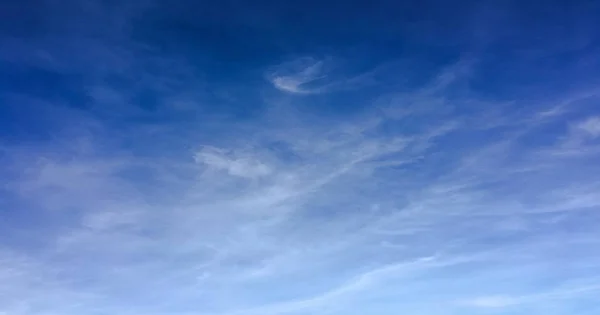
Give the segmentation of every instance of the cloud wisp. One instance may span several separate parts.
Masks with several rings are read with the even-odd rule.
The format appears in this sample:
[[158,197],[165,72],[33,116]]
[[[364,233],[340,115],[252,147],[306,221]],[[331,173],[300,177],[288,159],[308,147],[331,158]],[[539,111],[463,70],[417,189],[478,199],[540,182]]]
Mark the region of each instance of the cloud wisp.
[[394,64],[390,63],[377,66],[365,72],[354,74],[344,74],[342,67],[331,59],[333,58],[318,59],[311,57],[303,57],[282,63],[269,69],[266,74],[266,79],[277,89],[283,92],[292,94],[301,95],[321,94],[359,89],[374,85],[378,82],[377,78],[388,72],[390,68],[395,68]]
[[305,85],[312,82],[325,78],[324,69],[323,71],[324,61],[317,61],[312,58],[301,58],[281,65],[275,70],[267,76],[270,82],[278,89],[285,92],[300,94],[311,94],[320,92],[322,88],[306,88]]
[[[449,307],[500,308],[547,302],[556,288],[522,282],[547,277],[537,269],[559,251],[578,258],[568,263],[556,257],[552,259],[569,278],[584,277],[598,258],[596,252],[582,251],[584,245],[600,242],[586,225],[573,232],[560,227],[593,215],[600,203],[586,194],[599,183],[579,172],[556,171],[560,166],[573,165],[580,156],[564,157],[548,153],[563,146],[559,136],[553,145],[520,148],[521,142],[538,131],[530,125],[511,125],[496,127],[526,130],[516,138],[472,143],[466,147],[446,146],[467,141],[470,133],[483,131],[457,113],[445,119],[446,127],[439,128],[439,113],[426,111],[413,115],[389,116],[380,112],[349,129],[345,122],[307,125],[296,120],[254,124],[229,131],[234,137],[215,137],[190,151],[172,147],[179,155],[128,153],[120,148],[102,152],[97,136],[76,147],[65,141],[40,148],[10,148],[7,163],[18,175],[4,190],[20,200],[14,205],[50,218],[65,218],[32,233],[30,237],[42,240],[44,250],[3,251],[3,310],[12,314],[32,314],[59,311],[68,315],[88,311],[128,314],[134,312],[198,314],[299,314],[351,309],[358,302],[367,310],[378,303],[408,306],[417,312],[429,303],[448,303]],[[502,292],[529,290],[518,295],[490,295],[466,300],[482,282],[501,283]],[[565,133],[593,131],[593,116],[575,123]],[[401,128],[415,117],[425,120],[419,129]],[[411,102],[428,99],[424,87]],[[414,305],[414,294],[426,295],[422,305]],[[393,303],[388,292],[401,292],[403,297]],[[578,298],[577,291],[561,299]],[[435,93],[442,89],[434,78]],[[44,285],[31,290],[31,286],[41,281]],[[465,273],[464,268],[478,271],[474,274]],[[444,159],[449,168],[437,164]]]
[[[2,138],[0,151],[0,295],[0,314],[20,315],[139,314],[173,315],[394,314],[527,314],[552,310],[556,315],[576,313],[584,305],[591,315],[597,309],[600,267],[600,236],[597,232],[600,204],[599,127],[598,94],[551,91],[543,98],[521,86],[513,93],[492,93],[497,85],[477,85],[496,74],[487,68],[485,53],[475,63],[465,58],[402,74],[417,79],[409,84],[383,65],[360,75],[338,79],[329,59],[302,58],[274,66],[253,64],[223,79],[204,59],[171,52],[172,46],[143,44],[144,33],[132,21],[150,16],[148,22],[172,25],[150,5],[145,14],[97,9],[92,17],[114,27],[78,31],[56,18],[47,32],[71,30],[73,34],[17,44],[8,40],[15,53],[37,47],[47,58],[0,56],[31,71],[33,88],[14,85],[0,91],[0,96],[18,123],[5,122],[12,135]],[[56,40],[80,53],[73,57],[51,43]],[[366,92],[355,98],[343,94],[358,86]],[[331,103],[327,110],[308,105],[319,101]],[[374,77],[386,83],[372,90]],[[554,83],[541,80],[542,87]]]

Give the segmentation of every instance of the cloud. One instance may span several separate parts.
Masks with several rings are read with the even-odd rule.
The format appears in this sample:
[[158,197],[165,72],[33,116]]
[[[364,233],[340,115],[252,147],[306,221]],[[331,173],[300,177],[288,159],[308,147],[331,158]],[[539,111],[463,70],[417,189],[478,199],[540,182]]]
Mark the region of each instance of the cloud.
[[552,153],[558,156],[569,157],[583,157],[596,154],[594,153],[598,151],[598,148],[594,141],[600,134],[599,124],[600,120],[595,115],[569,124],[567,133],[562,136],[555,147],[550,149]]
[[[479,313],[481,308],[527,308],[560,303],[574,311],[596,291],[600,262],[597,246],[598,178],[597,151],[588,150],[588,155],[559,156],[555,153],[564,149],[562,138],[581,137],[585,148],[597,135],[596,109],[569,103],[552,104],[479,94],[464,86],[493,75],[467,59],[408,75],[420,78],[406,86],[385,64],[353,77],[333,68],[330,61],[304,57],[269,69],[242,69],[242,73],[265,73],[268,80],[211,77],[203,62],[176,53],[162,54],[164,45],[143,45],[122,36],[70,43],[65,47],[79,47],[75,63],[56,46],[49,45],[52,65],[45,65],[73,91],[84,93],[80,100],[64,99],[71,93],[47,93],[62,96],[55,100],[25,89],[3,99],[7,106],[40,109],[32,120],[19,116],[27,131],[2,144],[0,159],[1,190],[0,239],[0,311],[13,315],[64,314],[283,314],[432,314],[441,308],[449,313]],[[365,92],[353,114],[299,109],[304,97],[289,104],[263,97],[273,87],[290,94],[341,93],[355,86],[366,88],[379,79],[391,88]],[[583,98],[552,91],[548,97],[576,101]],[[344,105],[346,97],[332,94],[323,99]],[[598,98],[593,93],[583,97],[589,101]],[[99,20],[111,18],[101,10]],[[223,93],[237,97],[214,97]]]
[[380,77],[390,72],[398,66],[390,62],[360,73],[354,73],[348,69],[341,69],[342,65],[336,64],[334,68],[334,63],[330,58],[321,60],[310,57],[303,57],[277,65],[267,72],[266,78],[275,88],[286,93],[297,94],[320,94],[324,93],[345,91],[373,86],[381,81]]
[[563,300],[573,298],[584,294],[593,294],[600,289],[600,286],[596,285],[585,285],[580,287],[570,288],[562,288],[545,292],[528,294],[519,296],[501,295],[497,295],[483,296],[464,301],[460,304],[467,306],[478,308],[499,309],[510,307],[514,307],[523,304],[548,303],[550,301]]
[[242,156],[233,152],[227,152],[224,150],[212,147],[205,146],[194,155],[196,162],[201,163],[209,167],[225,171],[230,175],[248,178],[255,178],[268,175],[271,171],[269,167],[254,158],[246,156]]
[[324,66],[324,61],[318,61],[312,58],[302,58],[280,65],[272,73],[268,74],[269,81],[278,89],[285,92],[300,94],[308,94],[319,93],[320,89],[318,88],[306,88],[306,84],[316,81],[325,77],[323,68]]
[[[14,291],[9,296],[30,307],[43,300],[49,310],[60,310],[68,314],[87,309],[128,314],[124,309],[159,313],[175,309],[183,315],[198,309],[205,314],[291,314],[358,307],[359,302],[371,307],[390,290],[407,296],[396,304],[418,302],[417,295],[439,297],[441,290],[467,296],[473,291],[464,287],[479,285],[502,274],[516,284],[503,286],[507,290],[518,288],[534,269],[568,239],[576,244],[592,227],[582,227],[577,238],[568,231],[545,233],[578,216],[572,209],[598,205],[579,201],[586,192],[581,183],[591,183],[589,177],[538,166],[538,148],[516,150],[523,136],[471,144],[467,147],[450,146],[472,132],[470,124],[455,116],[439,124],[438,113],[425,111],[416,116],[395,116],[372,112],[352,124],[281,118],[274,124],[258,123],[238,129],[227,129],[232,136],[212,137],[191,154],[188,147],[198,147],[194,140],[171,146],[169,150],[135,155],[115,145],[106,150],[102,132],[77,149],[66,150],[72,142],[67,140],[41,148],[12,148],[10,168],[19,172],[9,189],[22,199],[16,206],[68,218],[32,235],[44,240],[46,250],[30,258],[37,271],[22,271],[19,280],[11,276],[4,286],[5,291],[15,282],[28,283],[29,277],[51,284],[56,292],[72,297],[73,305],[60,306],[58,296],[46,295],[47,286],[35,291]],[[511,295],[493,295],[461,300],[460,306],[495,308],[522,305],[522,299]],[[143,149],[156,144],[155,135],[137,133],[135,138]],[[416,117],[433,121],[415,129],[389,128],[410,123]],[[593,253],[576,251],[571,245],[572,255],[594,262],[597,258]],[[562,165],[565,161],[547,154],[545,163]],[[535,134],[537,129],[516,124],[509,127]],[[19,304],[7,303],[6,310],[19,314]],[[449,168],[439,165],[440,158],[452,161]],[[454,297],[434,302],[455,305]],[[461,266],[479,272],[474,275],[460,271]],[[436,274],[452,281],[452,285],[436,279]],[[543,243],[537,237],[539,233],[550,237]],[[11,270],[29,268],[12,263]],[[547,180],[549,175],[561,177],[561,181]],[[135,292],[126,300],[120,297],[126,292]],[[489,252],[488,242],[494,242],[495,251]],[[552,222],[556,215],[568,217]],[[532,179],[539,187],[526,185]],[[517,224],[519,229],[505,228]]]
[[600,117],[590,117],[583,121],[582,121],[575,126],[576,129],[581,131],[582,132],[583,132],[588,136],[592,138],[596,138],[596,137],[600,136]]

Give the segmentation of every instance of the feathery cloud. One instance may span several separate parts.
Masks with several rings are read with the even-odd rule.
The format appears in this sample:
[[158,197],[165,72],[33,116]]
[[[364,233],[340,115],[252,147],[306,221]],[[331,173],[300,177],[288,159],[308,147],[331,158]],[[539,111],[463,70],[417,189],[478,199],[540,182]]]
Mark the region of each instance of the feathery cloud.
[[[598,133],[597,109],[584,103],[597,101],[598,93],[570,93],[548,89],[547,99],[566,100],[551,104],[518,88],[520,95],[485,93],[477,89],[491,77],[502,77],[486,69],[486,55],[445,65],[417,67],[408,83],[384,63],[363,74],[342,76],[358,68],[332,69],[329,60],[302,58],[268,69],[255,63],[244,66],[239,75],[216,76],[205,60],[174,53],[162,43],[147,44],[129,15],[100,9],[93,17],[123,31],[105,38],[104,27],[90,30],[94,36],[57,36],[65,45],[23,41],[22,46],[47,48],[50,61],[15,59],[21,66],[48,69],[33,89],[0,90],[0,96],[17,122],[5,122],[15,138],[5,137],[0,148],[0,207],[0,312],[13,315],[71,314],[199,314],[222,315],[253,314],[429,314],[436,313],[477,314],[483,311],[512,312],[559,306],[572,312],[585,304],[595,311],[600,261],[598,223],[599,154],[594,148]],[[284,93],[314,95],[310,98],[273,97],[273,86]],[[175,14],[153,9],[138,15],[156,24],[152,14]],[[366,90],[355,99],[343,93],[356,86]],[[332,102],[329,109],[309,108],[312,101]],[[65,55],[63,47],[74,47],[77,53]],[[58,22],[48,32],[67,28]],[[43,115],[22,114],[21,107]],[[267,72],[267,82],[257,74]]]

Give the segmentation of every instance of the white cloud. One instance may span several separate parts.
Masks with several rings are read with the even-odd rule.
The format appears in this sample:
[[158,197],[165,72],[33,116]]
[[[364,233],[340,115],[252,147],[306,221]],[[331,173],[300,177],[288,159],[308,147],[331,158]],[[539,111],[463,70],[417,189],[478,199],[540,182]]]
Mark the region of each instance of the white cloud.
[[341,91],[362,88],[378,83],[378,76],[394,68],[393,63],[381,65],[362,73],[342,74],[346,72],[338,69],[333,69],[332,62],[328,59],[318,60],[311,57],[304,57],[280,64],[267,73],[266,78],[273,86],[281,91],[294,94],[318,94],[336,91]]
[[[555,277],[585,279],[600,266],[598,254],[585,245],[598,243],[593,209],[597,209],[595,166],[576,164],[520,142],[524,135],[534,137],[539,130],[523,123],[526,119],[501,126],[510,136],[469,124],[482,113],[451,111],[464,103],[446,97],[443,92],[462,80],[467,70],[461,64],[443,71],[422,89],[389,96],[399,108],[409,99],[411,108],[400,115],[388,115],[393,110],[370,112],[350,122],[283,115],[247,123],[225,123],[219,126],[169,124],[150,135],[131,127],[131,136],[106,128],[94,135],[85,149],[73,150],[70,138],[46,146],[4,150],[3,154],[12,156],[2,173],[18,173],[7,186],[14,208],[26,215],[37,214],[42,222],[23,220],[23,233],[16,233],[0,249],[0,283],[0,310],[16,315],[104,313],[117,314],[322,314],[330,310],[364,312],[385,304],[389,314],[408,312],[417,305],[425,310],[432,305],[483,308],[518,307],[524,303],[545,303],[561,291],[534,282],[551,272]],[[290,93],[316,93],[324,89],[315,82],[325,74],[323,62],[308,59],[270,77],[277,88]],[[480,296],[480,290],[499,292],[537,292],[541,294]],[[593,122],[576,125],[588,134],[594,134]],[[571,290],[567,297],[574,299],[589,291]],[[188,148],[207,144],[191,154]]]
[[583,132],[588,136],[592,138],[596,138],[596,137],[600,136],[600,116],[596,117],[591,117],[577,124],[575,128]]
[[556,145],[548,150],[557,156],[561,156],[565,158],[575,158],[595,155],[600,149],[597,145],[594,144],[594,140],[600,136],[600,117],[592,116],[591,117],[571,123],[566,133],[558,140]]
[[305,85],[314,81],[321,79],[325,76],[323,68],[325,62],[315,60],[312,58],[302,58],[286,63],[281,65],[274,71],[268,75],[268,78],[275,87],[286,92],[300,94],[304,94],[319,93],[319,88],[306,88]]
[[251,156],[242,154],[213,147],[205,146],[196,153],[194,157],[197,162],[218,170],[222,170],[233,176],[237,176],[247,178],[255,178],[265,176],[271,173],[271,169],[265,164],[260,161],[256,158]]

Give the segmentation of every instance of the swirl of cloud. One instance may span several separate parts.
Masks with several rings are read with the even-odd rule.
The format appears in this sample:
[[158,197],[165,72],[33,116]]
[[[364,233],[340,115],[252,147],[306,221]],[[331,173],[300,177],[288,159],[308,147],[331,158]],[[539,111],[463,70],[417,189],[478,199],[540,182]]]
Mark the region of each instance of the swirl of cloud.
[[267,75],[267,79],[272,83],[274,87],[284,92],[296,94],[316,94],[324,91],[325,86],[316,86],[308,87],[309,84],[326,77],[324,70],[324,61],[315,59],[310,57],[305,57],[281,64],[269,73]]

